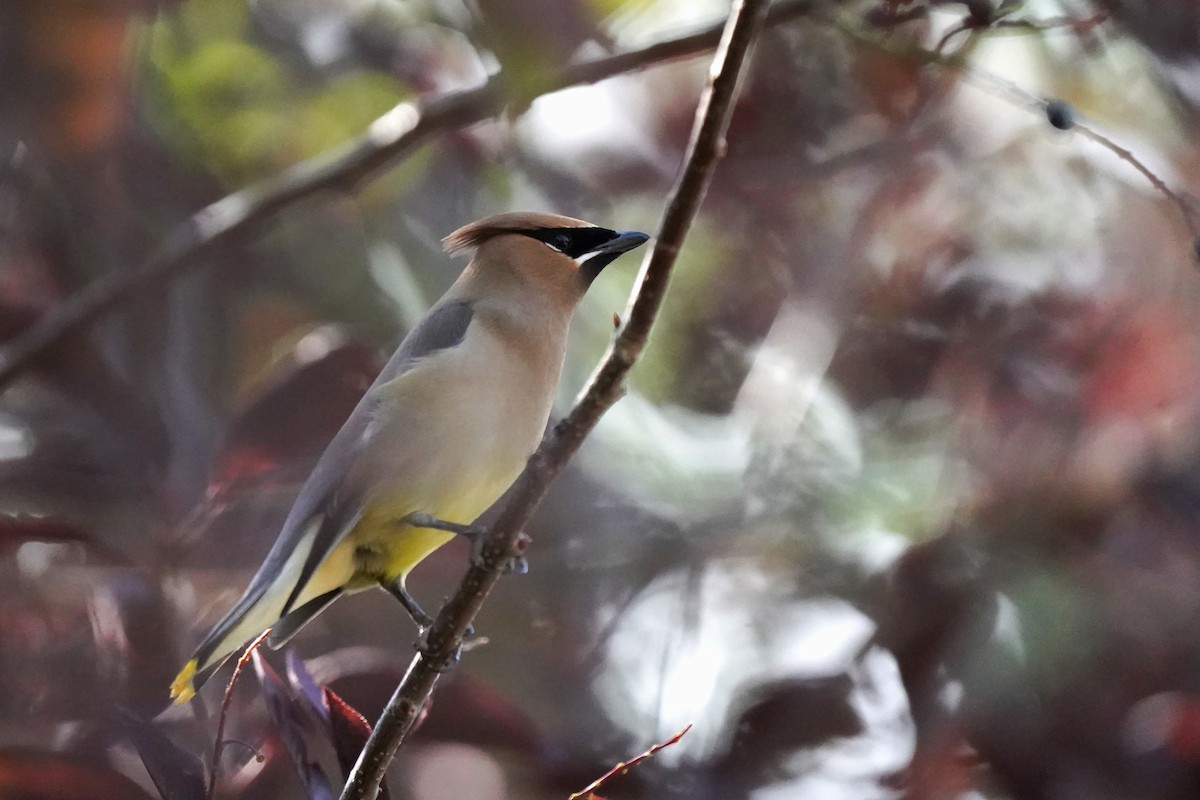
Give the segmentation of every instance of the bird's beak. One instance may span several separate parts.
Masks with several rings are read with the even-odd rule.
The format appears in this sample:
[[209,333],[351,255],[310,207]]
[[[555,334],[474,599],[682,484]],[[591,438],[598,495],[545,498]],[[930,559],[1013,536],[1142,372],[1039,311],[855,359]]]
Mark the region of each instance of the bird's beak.
[[612,253],[618,255],[636,248],[649,240],[650,236],[644,233],[636,231],[620,231],[617,236],[604,243],[590,252],[600,254]]
[[622,254],[643,244],[649,240],[650,236],[644,233],[636,231],[620,231],[618,235],[599,245],[581,256],[576,260],[579,265],[579,273],[584,282],[585,288],[593,281],[606,266]]

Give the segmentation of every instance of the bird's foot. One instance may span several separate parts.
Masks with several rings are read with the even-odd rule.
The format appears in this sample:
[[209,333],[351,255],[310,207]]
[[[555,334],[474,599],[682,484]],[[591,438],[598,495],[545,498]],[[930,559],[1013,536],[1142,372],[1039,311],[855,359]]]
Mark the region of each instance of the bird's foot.
[[526,575],[529,571],[529,564],[524,554],[526,550],[533,540],[525,531],[520,531],[515,542],[513,555],[504,563],[502,570],[504,574]]
[[[523,554],[532,540],[525,532],[520,532],[513,549],[513,554],[501,563],[500,570],[504,574],[526,575],[529,570],[529,563]],[[481,567],[486,566],[483,550],[485,539],[481,537],[472,541],[471,561],[474,566]]]
[[449,656],[439,657],[434,653],[429,641],[429,633],[425,632],[415,644],[416,649],[423,658],[431,662],[436,662],[435,667],[439,673],[446,673],[453,669],[461,660],[463,652],[488,642],[485,637],[476,637],[474,626],[469,624],[463,636],[458,642]]

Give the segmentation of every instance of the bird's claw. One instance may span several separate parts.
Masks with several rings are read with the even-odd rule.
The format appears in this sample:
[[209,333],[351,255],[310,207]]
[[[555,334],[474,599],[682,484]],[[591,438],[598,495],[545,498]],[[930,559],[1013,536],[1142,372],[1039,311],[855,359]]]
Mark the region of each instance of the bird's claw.
[[[521,531],[514,546],[514,554],[500,564],[502,574],[526,575],[529,570],[529,564],[523,553],[533,539]],[[487,566],[486,561],[483,556],[484,538],[480,538],[472,541],[471,563],[478,568]]]
[[529,569],[528,561],[524,555],[515,555],[505,562],[502,567],[503,574],[512,574],[520,576],[528,573]]

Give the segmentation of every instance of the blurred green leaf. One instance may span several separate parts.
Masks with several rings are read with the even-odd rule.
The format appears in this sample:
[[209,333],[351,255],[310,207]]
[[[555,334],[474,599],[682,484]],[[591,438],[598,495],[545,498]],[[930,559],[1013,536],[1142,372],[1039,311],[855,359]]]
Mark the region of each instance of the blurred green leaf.
[[268,53],[239,40],[217,39],[183,53],[155,52],[154,61],[162,80],[156,119],[162,122],[166,142],[227,181],[240,183],[275,170],[286,150],[279,146],[287,137],[286,99],[292,90],[286,73]]
[[149,33],[149,63],[155,68],[148,78],[153,84],[148,113],[168,145],[233,186],[242,185],[329,150],[360,134],[371,122],[405,98],[408,90],[392,77],[374,71],[356,71],[325,84],[296,76],[280,58],[248,41],[245,22],[227,20],[222,25],[200,24],[189,15],[161,20]]
[[359,134],[374,120],[406,98],[408,93],[397,81],[383,74],[365,71],[353,73],[337,80],[313,97],[304,102],[294,134],[299,158],[308,158],[330,149]]
[[654,4],[654,0],[587,0],[587,5],[596,11],[599,17],[606,18],[618,13],[636,11],[648,8]]
[[[711,310],[721,299],[711,288],[714,277],[728,265],[729,251],[715,233],[716,228],[697,225],[690,235],[687,245],[680,254],[667,297],[653,331],[650,343],[630,375],[630,388],[656,403],[666,403],[674,400],[673,391],[681,385],[680,374],[694,368],[691,355],[691,338],[696,329],[706,323]],[[612,336],[612,313],[623,313],[641,256],[640,252],[607,268],[603,276],[590,289],[576,322],[580,360],[589,372]],[[616,272],[620,277],[609,277]]]
[[1090,665],[1096,658],[1101,644],[1096,615],[1093,609],[1096,598],[1090,597],[1086,587],[1068,573],[1046,569],[1027,576],[1009,595],[1016,606],[1020,624],[1028,671],[1035,687],[1046,695],[1053,695],[1077,682],[1083,673],[1090,671]]

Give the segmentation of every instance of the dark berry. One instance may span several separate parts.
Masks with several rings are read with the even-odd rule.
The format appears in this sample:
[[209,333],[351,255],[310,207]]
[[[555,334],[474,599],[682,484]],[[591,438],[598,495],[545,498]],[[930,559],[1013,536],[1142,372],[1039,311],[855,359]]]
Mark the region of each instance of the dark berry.
[[1070,105],[1061,100],[1050,100],[1045,107],[1045,111],[1047,119],[1050,125],[1059,130],[1069,130],[1074,127],[1075,123],[1074,112]]

